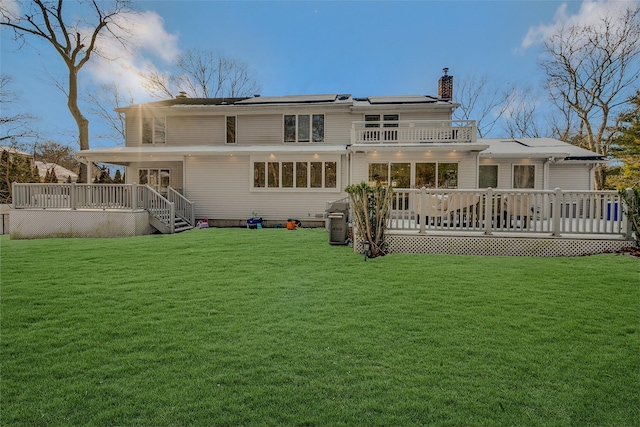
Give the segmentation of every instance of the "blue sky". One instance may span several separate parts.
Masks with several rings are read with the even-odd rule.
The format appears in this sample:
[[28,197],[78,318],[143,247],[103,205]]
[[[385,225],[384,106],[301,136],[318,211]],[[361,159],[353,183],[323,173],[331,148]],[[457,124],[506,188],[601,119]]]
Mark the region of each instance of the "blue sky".
[[[136,49],[121,59],[129,65],[115,69],[112,64],[99,63],[81,72],[82,89],[88,90],[110,79],[134,90],[137,102],[147,101],[131,71],[151,65],[164,70],[176,55],[189,48],[211,49],[248,63],[260,80],[262,96],[320,93],[348,93],[358,96],[398,94],[437,94],[437,81],[446,66],[455,79],[486,74],[499,84],[537,87],[542,84],[542,75],[537,66],[540,36],[564,22],[586,19],[605,2],[595,1],[404,1],[328,1],[322,2],[173,0],[169,1],[135,1],[135,7],[142,15],[138,27],[141,37]],[[2,26],[0,71],[13,79],[12,89],[20,96],[20,103],[12,107],[38,116],[41,133],[61,142],[73,144],[74,123],[67,109],[65,96],[53,86],[45,73],[63,78],[65,68],[49,46],[36,42],[17,51],[9,30]],[[115,145],[118,141],[96,139],[102,128],[90,115],[93,148]]]

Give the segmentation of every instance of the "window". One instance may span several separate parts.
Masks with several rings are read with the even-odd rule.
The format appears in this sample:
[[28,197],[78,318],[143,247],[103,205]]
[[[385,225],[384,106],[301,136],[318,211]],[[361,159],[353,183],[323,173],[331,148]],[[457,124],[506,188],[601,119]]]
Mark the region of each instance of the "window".
[[236,142],[236,128],[237,130],[236,122],[236,117],[234,116],[227,116],[226,119],[226,143],[229,144],[235,144]]
[[[397,114],[390,114],[386,115],[365,115],[365,128],[380,128],[380,123],[382,122],[384,128],[397,128],[399,117]],[[378,140],[382,139],[384,141],[397,141],[397,137],[398,135],[397,130],[385,130],[383,131],[373,130],[365,132],[365,140]]]
[[389,180],[388,163],[370,163],[369,166],[369,184],[373,186],[380,185],[389,185]]
[[298,142],[324,142],[324,114],[315,114],[311,115],[284,115],[284,142],[289,142],[293,143]]
[[415,174],[415,188],[448,188],[452,189],[458,187],[458,163],[416,163]]
[[526,188],[531,189],[535,188],[535,165],[514,165],[513,172],[513,189],[524,189]]
[[458,163],[438,163],[437,167],[438,169],[438,179],[437,184],[438,188],[454,189],[458,187]]
[[290,189],[301,188],[324,189],[336,189],[338,185],[337,174],[337,162],[333,161],[296,162],[288,161],[283,162],[273,161],[264,162],[258,161],[253,163],[253,188]]
[[255,162],[254,165],[254,188],[264,188],[265,186],[265,162]]
[[415,176],[415,187],[420,188],[424,187],[429,189],[430,188],[436,188],[436,163],[416,163]]
[[497,188],[498,184],[498,165],[479,165],[479,188]]
[[156,191],[162,194],[167,194],[167,189],[170,185],[170,169],[139,169],[139,184],[143,185],[147,184]]
[[154,143],[159,144],[164,144],[166,140],[166,123],[165,118],[143,118],[142,125],[142,144],[150,144]]
[[370,185],[390,185],[396,188],[411,188],[411,163],[371,163],[369,166],[369,181]]
[[294,188],[294,162],[282,162],[282,188]]
[[280,162],[268,162],[268,188],[279,188],[280,184],[280,179],[279,181],[280,173]]

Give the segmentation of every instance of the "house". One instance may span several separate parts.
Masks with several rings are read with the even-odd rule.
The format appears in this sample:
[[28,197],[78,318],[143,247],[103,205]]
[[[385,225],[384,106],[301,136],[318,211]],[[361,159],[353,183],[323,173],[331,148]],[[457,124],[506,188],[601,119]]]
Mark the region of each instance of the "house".
[[267,221],[281,222],[293,218],[309,223],[323,222],[327,202],[345,197],[344,187],[363,181],[386,183],[402,188],[476,188],[592,189],[593,166],[605,160],[595,153],[552,139],[477,139],[475,122],[452,120],[453,111],[460,105],[453,102],[453,79],[446,71],[438,82],[438,96],[419,95],[354,97],[348,94],[331,94],[236,98],[196,99],[183,97],[120,108],[126,117],[126,142],[124,147],[79,151],[76,156],[82,161],[108,163],[126,167],[127,183],[147,184],[164,195],[169,187],[175,188],[195,205],[195,218],[208,217],[213,224],[230,225],[242,223],[255,212]]
[[78,174],[55,163],[52,163],[40,161],[34,161],[35,165],[38,169],[38,174],[39,172],[41,182],[45,182],[48,174],[54,172],[58,183],[76,182],[78,178]]

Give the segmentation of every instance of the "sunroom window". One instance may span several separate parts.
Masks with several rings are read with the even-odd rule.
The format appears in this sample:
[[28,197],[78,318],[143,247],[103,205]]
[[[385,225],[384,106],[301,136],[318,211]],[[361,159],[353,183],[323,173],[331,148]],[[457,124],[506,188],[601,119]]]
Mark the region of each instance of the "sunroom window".
[[415,176],[415,188],[430,188],[453,189],[458,188],[458,163],[416,163]]
[[337,167],[337,162],[333,161],[300,161],[296,162],[290,161],[257,161],[253,163],[253,188],[286,189],[299,189],[303,188],[320,189],[336,189],[338,186]]
[[498,184],[498,165],[479,165],[479,188],[497,188]]
[[513,170],[513,189],[531,189],[535,188],[535,165],[514,165]]

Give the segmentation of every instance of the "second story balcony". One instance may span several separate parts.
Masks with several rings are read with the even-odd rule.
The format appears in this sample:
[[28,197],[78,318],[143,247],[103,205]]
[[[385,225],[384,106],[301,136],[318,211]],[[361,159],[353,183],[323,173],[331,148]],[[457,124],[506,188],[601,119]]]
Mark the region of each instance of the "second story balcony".
[[468,120],[438,121],[434,120],[400,120],[398,121],[360,121],[352,122],[351,133],[351,144],[424,143],[476,143],[476,121]]

